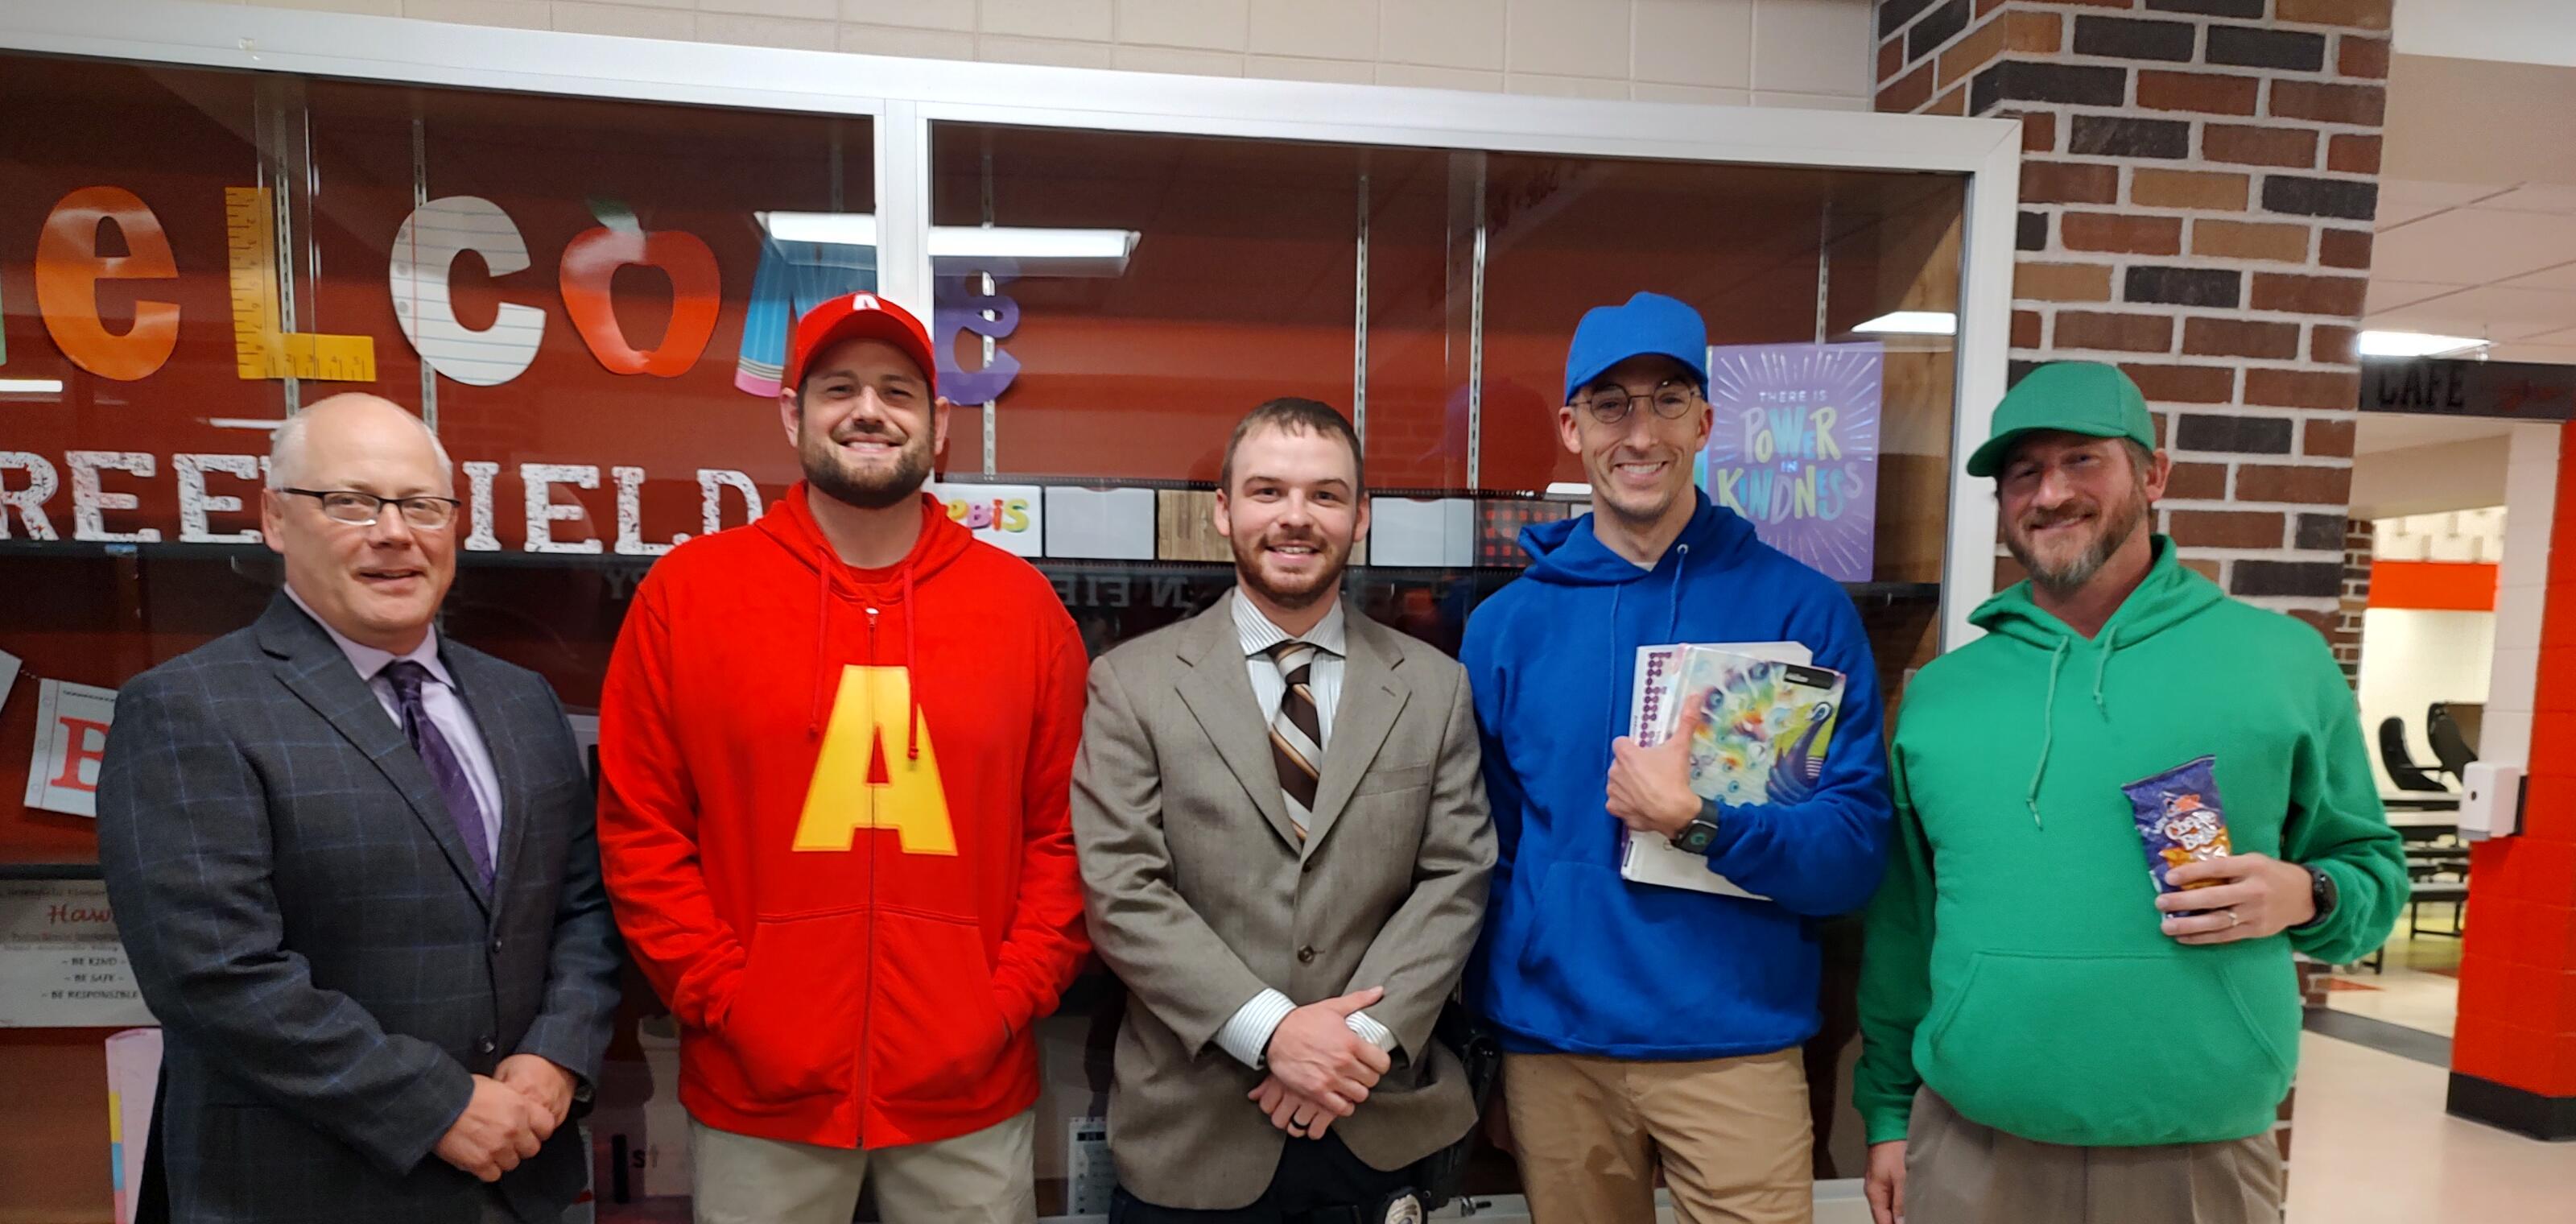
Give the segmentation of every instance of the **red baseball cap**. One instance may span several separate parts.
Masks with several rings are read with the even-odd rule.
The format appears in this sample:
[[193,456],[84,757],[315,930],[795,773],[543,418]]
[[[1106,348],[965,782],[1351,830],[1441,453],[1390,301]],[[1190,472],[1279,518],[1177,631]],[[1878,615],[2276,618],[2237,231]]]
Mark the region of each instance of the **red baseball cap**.
[[909,311],[871,292],[859,292],[830,299],[808,311],[795,327],[790,353],[780,385],[791,390],[799,386],[806,363],[817,353],[848,339],[874,339],[889,343],[911,357],[935,396],[937,387],[937,366],[929,337],[923,323]]

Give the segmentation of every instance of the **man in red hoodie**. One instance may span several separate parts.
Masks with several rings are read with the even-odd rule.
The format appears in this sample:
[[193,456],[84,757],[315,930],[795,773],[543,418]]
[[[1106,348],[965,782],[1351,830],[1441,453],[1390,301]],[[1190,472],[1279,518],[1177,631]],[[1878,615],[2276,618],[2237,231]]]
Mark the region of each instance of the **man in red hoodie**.
[[863,292],[819,305],[799,322],[782,382],[781,415],[806,477],[756,523],[689,542],[662,559],[642,585],[614,652],[602,699],[600,845],[621,928],[636,959],[683,1027],[680,1098],[691,1115],[696,1217],[702,1224],[848,1224],[865,1181],[891,1221],[1031,1221],[1034,1106],[1040,1083],[1030,1024],[1050,1012],[1088,947],[1066,803],[1088,664],[1077,630],[1047,581],[1026,563],[976,540],[921,489],[950,420],[923,324],[896,305]]

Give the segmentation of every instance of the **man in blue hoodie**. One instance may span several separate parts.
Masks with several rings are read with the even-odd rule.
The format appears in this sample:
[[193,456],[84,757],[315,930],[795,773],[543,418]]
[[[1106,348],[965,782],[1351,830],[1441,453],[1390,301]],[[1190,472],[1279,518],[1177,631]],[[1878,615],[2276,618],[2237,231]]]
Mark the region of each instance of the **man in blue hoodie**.
[[[1694,488],[1693,460],[1710,437],[1705,324],[1687,304],[1643,292],[1585,315],[1571,344],[1558,426],[1563,445],[1581,456],[1592,487],[1592,514],[1523,531],[1531,568],[1474,612],[1464,642],[1500,851],[1487,926],[1469,973],[1469,999],[1502,1037],[1504,1091],[1526,1195],[1539,1224],[1650,1224],[1659,1163],[1680,1221],[1808,1222],[1812,1213],[1810,1104],[1799,1049],[1819,1028],[1816,921],[1859,908],[1879,882],[1890,818],[1877,669],[1854,605],[1834,582],[1758,540],[1753,527]],[[1843,709],[1812,798],[1789,805],[1707,803],[1689,791],[1681,757],[1624,743],[1637,648],[1656,644],[1802,642],[1817,664],[1847,676]],[[1659,832],[1706,855],[1708,868],[1765,900],[1626,881],[1618,870],[1624,827]]]

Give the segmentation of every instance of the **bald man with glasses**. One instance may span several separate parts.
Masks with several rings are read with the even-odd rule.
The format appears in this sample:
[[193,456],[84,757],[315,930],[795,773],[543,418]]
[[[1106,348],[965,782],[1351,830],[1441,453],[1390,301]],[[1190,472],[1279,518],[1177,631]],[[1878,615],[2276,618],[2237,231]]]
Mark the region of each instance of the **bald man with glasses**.
[[432,623],[454,573],[457,508],[448,456],[419,418],[378,397],[345,394],[312,405],[277,431],[262,511],[265,542],[284,559],[285,585],[256,623],[149,670],[120,690],[97,798],[101,866],[139,986],[165,1031],[164,1078],[151,1134],[173,1219],[219,1223],[553,1221],[584,1188],[588,1155],[572,1120],[585,1110],[619,995],[616,935],[600,874],[587,776],[563,711],[543,678],[447,639]]

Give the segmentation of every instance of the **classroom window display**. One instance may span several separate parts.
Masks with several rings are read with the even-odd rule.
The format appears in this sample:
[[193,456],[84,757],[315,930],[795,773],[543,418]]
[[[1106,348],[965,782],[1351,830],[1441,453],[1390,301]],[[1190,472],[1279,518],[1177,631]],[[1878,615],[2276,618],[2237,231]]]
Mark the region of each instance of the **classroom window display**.
[[[57,1210],[92,1203],[152,1086],[150,1016],[123,970],[95,869],[98,776],[119,688],[139,673],[257,620],[281,579],[259,516],[273,429],[302,405],[360,390],[417,411],[455,463],[458,573],[439,631],[546,679],[595,766],[603,678],[645,575],[677,545],[774,514],[800,472],[777,415],[798,318],[825,301],[881,291],[881,120],[4,54],[0,69],[0,513],[0,951],[0,1079],[75,1086],[0,1107],[20,1135],[0,1173]],[[1037,568],[1093,654],[1215,606],[1235,580],[1211,514],[1230,429],[1254,405],[1288,396],[1329,404],[1356,427],[1372,523],[1345,584],[1351,606],[1443,653],[1459,652],[1468,614],[1527,565],[1519,534],[1585,512],[1585,469],[1560,436],[1566,348],[1586,310],[1654,290],[1703,316],[1713,433],[1692,467],[1705,494],[1852,595],[1890,700],[1938,647],[1957,367],[1950,338],[1887,328],[1889,315],[1959,311],[1966,176],[926,121],[926,245],[932,293],[916,303],[953,421],[929,485],[953,523]],[[631,967],[592,1113],[589,1209],[598,1220],[686,1219],[689,1164],[673,1020]],[[1096,964],[1035,1027],[1043,1072],[1034,1146],[1041,1216],[1101,1212],[1110,1188],[1103,1119],[1122,987]],[[1848,1096],[1857,934],[1825,921],[1824,1031],[1807,1050],[1821,1178],[1858,1176],[1863,1145]],[[1512,1193],[1510,1160],[1483,1149],[1466,1174],[1472,1192]]]

